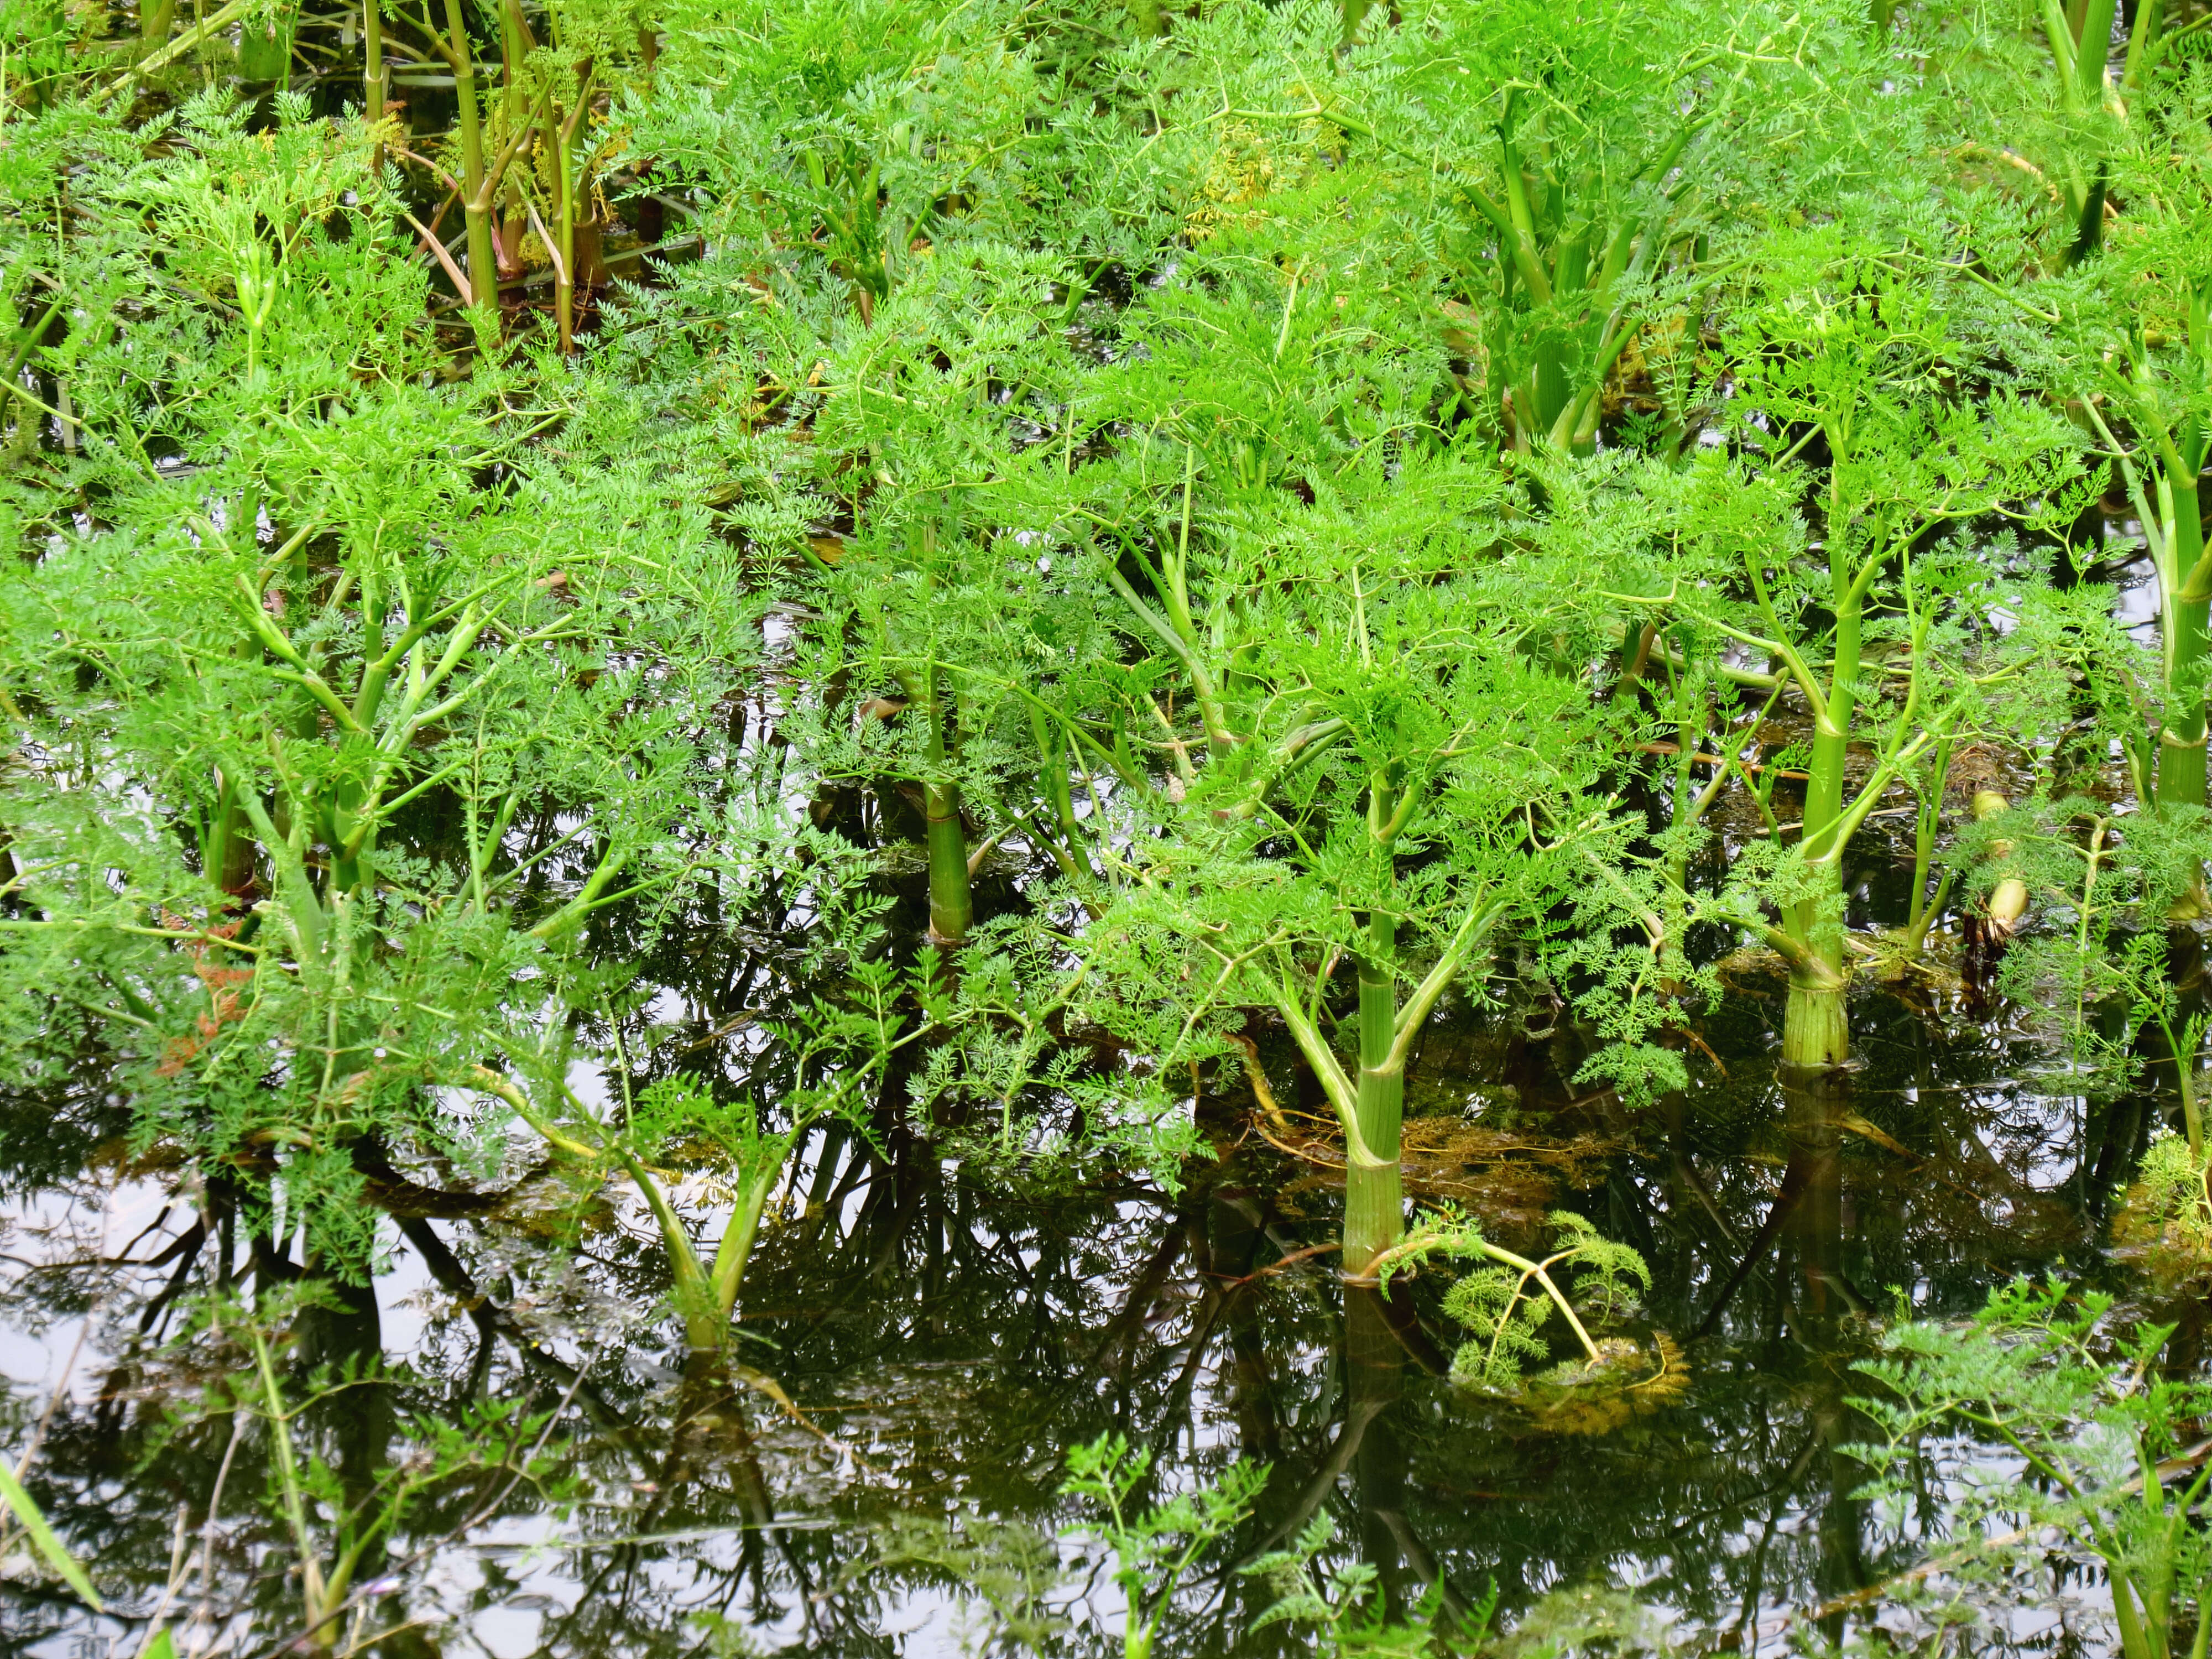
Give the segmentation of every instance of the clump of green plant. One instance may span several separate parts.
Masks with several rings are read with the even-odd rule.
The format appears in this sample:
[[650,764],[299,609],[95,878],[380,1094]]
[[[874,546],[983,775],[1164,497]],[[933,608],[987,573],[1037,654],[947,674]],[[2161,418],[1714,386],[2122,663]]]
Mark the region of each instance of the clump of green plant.
[[[1770,835],[1736,854],[1705,916],[1745,928],[1782,957],[1790,972],[1781,1044],[1785,1064],[1819,1069],[1850,1057],[1843,866],[1854,838],[1888,791],[1963,733],[2033,733],[2072,691],[2048,670],[2069,643],[2045,583],[2018,573],[2025,561],[2011,533],[1985,538],[1972,524],[2002,520],[2045,532],[2071,519],[2087,500],[2075,432],[2038,403],[2002,392],[1970,402],[1930,390],[1982,349],[1967,331],[1989,328],[1979,298],[1907,280],[1854,233],[1833,228],[1775,239],[1766,250],[1759,296],[1734,330],[1740,457],[1712,453],[1684,474],[1654,471],[1646,485],[1673,504],[1642,605],[1652,619],[1692,618],[1707,649],[1740,647],[1780,679],[1811,718],[1802,814],[1791,840],[1762,801]],[[1800,458],[1817,441],[1826,464],[1810,468]],[[1855,745],[1871,745],[1873,765],[1857,769]]]
[[[1451,1376],[1465,1385],[1506,1392],[1522,1386],[1527,1366],[1550,1359],[1550,1348],[1540,1334],[1554,1311],[1566,1322],[1582,1350],[1583,1360],[1550,1372],[1547,1380],[1556,1383],[1599,1382],[1613,1376],[1640,1352],[1633,1343],[1599,1342],[1591,1336],[1577,1304],[1599,1320],[1618,1319],[1630,1311],[1650,1285],[1650,1269],[1635,1249],[1604,1237],[1587,1218],[1571,1212],[1554,1211],[1547,1219],[1554,1234],[1552,1249],[1540,1259],[1523,1256],[1484,1237],[1479,1222],[1463,1212],[1448,1207],[1422,1217],[1400,1243],[1377,1258],[1371,1271],[1384,1291],[1394,1277],[1428,1257],[1482,1260],[1486,1264],[1463,1277],[1445,1294],[1444,1311],[1474,1334],[1455,1354]],[[1569,1293],[1553,1274],[1573,1275]]]
[[1487,1644],[1499,1593],[1495,1580],[1478,1603],[1455,1613],[1446,1609],[1443,1582],[1433,1582],[1401,1620],[1391,1620],[1382,1606],[1371,1606],[1380,1575],[1370,1563],[1353,1561],[1331,1567],[1320,1560],[1337,1536],[1335,1519],[1324,1510],[1304,1528],[1286,1549],[1268,1553],[1239,1570],[1262,1580],[1277,1597],[1253,1622],[1255,1631],[1278,1623],[1311,1624],[1325,1650],[1341,1659],[1428,1659],[1477,1653]]
[[2173,1327],[2144,1325],[2126,1334],[2106,1328],[2112,1297],[2074,1289],[2055,1277],[2040,1285],[2022,1278],[1992,1292],[1984,1309],[1964,1327],[1906,1320],[1884,1334],[1881,1355],[1855,1367],[1882,1390],[1853,1402],[1872,1422],[1877,1438],[1850,1449],[1874,1474],[1869,1491],[1900,1524],[1933,1486],[1948,1493],[1944,1519],[1955,1540],[1937,1559],[1952,1577],[1996,1589],[2044,1574],[2053,1547],[2100,1562],[2110,1586],[2112,1621],[2124,1659],[2170,1659],[2194,1616],[2193,1654],[2205,1651],[2212,1568],[2201,1510],[2212,1475],[2200,1452],[2182,1457],[2184,1431],[2212,1411],[2212,1389],[2197,1378],[2172,1376],[2160,1359]]
[[2160,1282],[2171,1287],[2201,1280],[2212,1271],[2212,1165],[2192,1152],[2185,1137],[2164,1131],[2153,1138],[2114,1223],[2114,1240],[2120,1246],[2139,1252],[2148,1271]]
[[[557,1152],[590,1165],[618,1169],[635,1185],[653,1218],[670,1264],[672,1301],[692,1352],[703,1356],[726,1353],[733,1316],[764,1214],[795,1147],[819,1125],[834,1120],[867,1133],[863,1089],[901,1049],[934,1031],[928,1020],[908,1027],[891,1010],[901,989],[897,970],[881,963],[860,964],[853,980],[855,1006],[842,1006],[819,998],[792,1020],[776,1022],[776,1034],[790,1052],[794,1081],[777,1104],[781,1127],[769,1128],[758,1101],[748,1093],[732,1097],[695,1073],[674,1072],[653,1080],[633,1098],[626,1073],[618,1112],[595,1113],[568,1084],[562,1070],[540,1054],[532,1070],[536,1097],[516,1079],[479,1067],[473,1083],[506,1103]],[[718,1239],[708,1251],[670,1194],[678,1179],[701,1176],[711,1208],[729,1207]]]
[[[1346,1263],[1357,1272],[1399,1240],[1405,1224],[1400,1144],[1407,1066],[1446,995],[1474,996],[1501,928],[1535,907],[1562,874],[1559,848],[1589,832],[1594,814],[1580,797],[1601,749],[1586,696],[1540,654],[1559,620],[1491,550],[1502,482],[1478,452],[1461,447],[1387,466],[1373,447],[1356,462],[1310,472],[1315,505],[1286,510],[1223,475],[1212,523],[1197,517],[1194,451],[1186,452],[1171,514],[1125,526],[1132,545],[1150,539],[1166,558],[1148,574],[1158,602],[1126,592],[1139,634],[1162,641],[1189,695],[1179,725],[1146,695],[1176,768],[1170,786],[1142,798],[1131,817],[1160,828],[1115,851],[1115,898],[1085,935],[1091,955],[1130,1016],[1122,1024],[1163,1067],[1223,1053],[1223,1027],[1255,1006],[1281,1018],[1325,1092],[1346,1146]],[[1357,997],[1346,1054],[1330,1034],[1338,996]]]
[[[781,1129],[764,1129],[760,1109],[752,1099],[721,1100],[696,1075],[680,1073],[657,1079],[640,1094],[623,1126],[599,1125],[604,1152],[636,1184],[653,1216],[670,1262],[673,1301],[693,1352],[723,1352],[764,1212],[796,1145],[825,1117],[853,1117],[847,1102],[863,1072],[831,1087],[805,1090],[786,1098]],[[710,1255],[705,1254],[670,1196],[672,1164],[688,1178],[705,1177],[708,1196],[731,1207]]]
[[1123,1659],[1149,1659],[1177,1588],[1202,1551],[1243,1521],[1269,1477],[1269,1467],[1237,1461],[1217,1480],[1149,1509],[1139,1510],[1132,1501],[1152,1469],[1152,1454],[1115,1433],[1071,1449],[1063,1493],[1092,1502],[1096,1534],[1115,1558],[1114,1577],[1125,1596]]
[[[2207,1024],[2177,981],[2168,923],[2179,908],[2194,904],[2209,845],[2203,811],[2182,802],[2118,819],[2101,802],[2072,797],[2060,801],[2033,800],[1981,821],[1962,837],[1957,855],[1970,860],[1995,844],[2005,848],[2004,868],[2054,920],[2014,945],[1999,974],[1999,984],[2024,1006],[2050,1009],[2067,1046],[2070,1080],[2087,1092],[2113,1094],[2144,1079],[2151,1059],[2171,1063],[2188,1157],[2202,1164],[2207,1152],[2198,1068]],[[1998,877],[1983,859],[1982,884]]]
[[536,1050],[552,1008],[592,955],[592,927],[620,905],[659,910],[741,843],[752,766],[707,767],[733,750],[724,703],[756,649],[734,562],[715,556],[687,488],[596,451],[593,395],[576,380],[544,386],[550,407],[506,404],[516,383],[489,365],[465,380],[419,319],[424,276],[405,254],[398,209],[352,131],[283,95],[268,131],[250,131],[251,107],[219,91],[163,119],[164,157],[93,153],[81,193],[124,232],[73,240],[65,214],[41,257],[46,292],[94,283],[53,369],[73,385],[82,442],[63,477],[97,512],[53,507],[0,579],[0,695],[18,754],[3,801],[0,966],[33,996],[9,999],[8,1069],[15,1082],[47,1086],[88,1051],[106,1055],[134,1114],[137,1145],[197,1163],[212,1182],[240,1189],[257,1232],[301,1218],[318,1265],[359,1273],[374,1254],[359,1162],[384,1146],[486,1172],[502,1152],[497,1122],[463,1123],[445,1091]]

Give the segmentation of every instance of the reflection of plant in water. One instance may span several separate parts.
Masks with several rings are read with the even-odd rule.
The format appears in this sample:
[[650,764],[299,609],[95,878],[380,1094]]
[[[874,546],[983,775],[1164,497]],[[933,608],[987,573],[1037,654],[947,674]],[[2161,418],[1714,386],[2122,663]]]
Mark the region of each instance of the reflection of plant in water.
[[[454,1420],[421,1417],[408,1425],[412,1450],[402,1462],[381,1465],[365,1482],[347,1460],[326,1456],[306,1431],[310,1414],[335,1421],[325,1408],[342,1396],[389,1386],[372,1360],[318,1367],[301,1389],[289,1388],[280,1371],[281,1349],[303,1317],[338,1307],[319,1287],[307,1284],[252,1309],[222,1303],[208,1304],[198,1333],[245,1362],[235,1372],[208,1386],[197,1405],[178,1409],[147,1454],[158,1456],[173,1435],[197,1422],[230,1419],[233,1455],[250,1424],[264,1431],[270,1472],[265,1497],[286,1534],[299,1578],[303,1618],[298,1650],[336,1649],[359,1650],[370,1605],[366,1595],[351,1593],[357,1572],[400,1533],[413,1506],[435,1489],[473,1477],[497,1503],[526,1482],[556,1514],[565,1515],[569,1484],[558,1474],[559,1455],[548,1447],[557,1412],[528,1413],[520,1397],[468,1402]],[[222,1502],[220,1488],[208,1500],[211,1516]]]
[[[1444,1297],[1444,1310],[1474,1334],[1455,1354],[1451,1370],[1455,1379],[1486,1389],[1512,1389],[1522,1382],[1524,1363],[1548,1359],[1550,1349],[1540,1334],[1554,1310],[1567,1321],[1583,1352],[1587,1376],[1612,1372],[1620,1364],[1621,1346],[1635,1355],[1634,1344],[1596,1343],[1577,1311],[1577,1301],[1592,1309],[1595,1318],[1618,1318],[1635,1305],[1636,1288],[1650,1289],[1650,1270],[1635,1249],[1603,1237],[1588,1219],[1571,1212],[1554,1211],[1547,1219],[1556,1236],[1553,1250],[1540,1260],[1524,1256],[1485,1239],[1477,1221],[1453,1207],[1425,1216],[1402,1242],[1375,1262],[1374,1275],[1386,1293],[1392,1277],[1430,1255],[1487,1261],[1456,1283]],[[1554,1270],[1575,1274],[1571,1298],[1553,1276]]]
[[2191,1152],[2186,1139],[2166,1132],[2153,1139],[2114,1227],[2116,1243],[2139,1249],[2154,1276],[2170,1285],[2197,1280],[2212,1270],[2212,1167]]
[[871,1553],[847,1569],[848,1583],[902,1573],[951,1589],[962,1615],[963,1652],[1038,1653],[1067,1628],[1068,1620],[1048,1604],[1048,1596],[1061,1585],[1060,1563],[1050,1541],[1031,1525],[981,1516],[951,1518],[897,1513],[871,1531]]
[[[820,1000],[776,1031],[795,1057],[798,1082],[780,1103],[786,1126],[781,1132],[764,1129],[754,1099],[721,1100],[694,1074],[678,1073],[658,1079],[634,1101],[626,1097],[620,1122],[595,1113],[559,1078],[544,1085],[565,1103],[565,1114],[544,1114],[515,1084],[484,1070],[477,1081],[509,1105],[555,1149],[574,1158],[617,1164],[639,1188],[653,1216],[668,1256],[676,1304],[694,1353],[717,1352],[723,1349],[763,1215],[794,1148],[817,1121],[836,1118],[862,1127],[861,1090],[902,1048],[933,1030],[928,1023],[896,1036],[890,1009],[899,993],[899,975],[885,963],[860,964],[852,978],[861,1008],[840,1007]],[[681,1156],[689,1168],[709,1171],[715,1196],[732,1206],[710,1261],[703,1257],[669,1194],[665,1159]]]
[[[2044,1285],[2021,1279],[1991,1293],[1985,1309],[1964,1328],[1925,1322],[1904,1322],[1886,1334],[1883,1357],[1856,1367],[1884,1387],[1884,1395],[1854,1401],[1874,1422],[1881,1440],[1851,1451],[1876,1474],[1871,1490],[1901,1519],[1925,1504],[1930,1487],[1929,1461],[1949,1498],[1944,1520],[1958,1542],[1945,1567],[1960,1579],[1999,1583],[2044,1572],[2053,1548],[2100,1559],[2109,1578],[2112,1616],[2124,1659],[2169,1659],[2192,1605],[2197,1622],[2192,1652],[2202,1659],[2212,1626],[2205,1598],[2212,1563],[2199,1510],[2212,1477],[2201,1446],[2178,1458],[2184,1429],[2212,1411],[2212,1386],[2164,1375],[2158,1360],[2173,1327],[2140,1326],[2131,1339],[2116,1340],[2100,1328],[2111,1297],[2074,1291],[2055,1278]],[[1931,1436],[1960,1430],[2007,1448],[2012,1459],[1993,1465],[1983,1449],[1927,1444]]]
[[[1603,1360],[1600,1367],[1565,1365],[1526,1384],[1516,1402],[1528,1414],[1531,1426],[1544,1433],[1593,1437],[1606,1435],[1635,1419],[1680,1402],[1687,1394],[1692,1376],[1686,1358],[1672,1337],[1662,1331],[1654,1335],[1651,1354],[1620,1338],[1601,1339],[1598,1345]],[[1632,1370],[1633,1381],[1623,1373]]]
[[1066,1039],[1066,1030],[1093,1020],[1097,1006],[1078,1000],[1096,993],[1089,963],[1065,959],[1067,941],[1048,928],[993,923],[979,928],[957,976],[938,975],[926,963],[913,978],[916,1000],[945,1040],[933,1047],[909,1086],[909,1112],[915,1129],[969,1167],[1027,1185],[1068,1184],[1090,1168],[1142,1168],[1164,1191],[1180,1190],[1183,1163],[1205,1149],[1192,1118],[1190,1094],[1170,1091],[1158,1069],[1100,1068],[1088,1048]]

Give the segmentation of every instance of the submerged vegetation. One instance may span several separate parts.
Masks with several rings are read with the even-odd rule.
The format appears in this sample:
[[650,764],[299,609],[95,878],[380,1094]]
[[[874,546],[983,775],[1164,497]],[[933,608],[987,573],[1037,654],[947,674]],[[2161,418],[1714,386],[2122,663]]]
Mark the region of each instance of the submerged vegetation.
[[[0,1081],[12,1338],[81,1332],[5,1419],[9,1652],[567,1651],[1443,1654],[1821,1644],[1949,1652],[2067,1641],[2142,1659],[2204,1653],[2212,1177],[2203,1108],[2212,663],[2212,17],[2200,0],[526,0],[106,6],[0,0]],[[1422,1480],[1467,1514],[1508,1513],[1531,1455],[1577,1526],[1455,1555],[1424,1543],[1405,1492],[1417,1423]],[[1666,1441],[1705,1459],[1645,1516],[1574,1466]],[[1262,1310],[1322,1323],[1322,1395],[1278,1411]],[[957,1326],[1008,1368],[972,1430],[935,1345]],[[1846,1140],[1908,1170],[1881,1215],[1844,1182]],[[2063,1125],[1983,1139],[1947,1095]],[[1755,1441],[1786,1474],[1747,1496],[1718,1466]],[[947,1273],[1005,1274],[1005,1303],[947,1307]],[[1826,1492],[1816,1522],[1783,1522],[1809,1469]],[[1164,1218],[1151,1253],[1116,1254],[1133,1215]]]

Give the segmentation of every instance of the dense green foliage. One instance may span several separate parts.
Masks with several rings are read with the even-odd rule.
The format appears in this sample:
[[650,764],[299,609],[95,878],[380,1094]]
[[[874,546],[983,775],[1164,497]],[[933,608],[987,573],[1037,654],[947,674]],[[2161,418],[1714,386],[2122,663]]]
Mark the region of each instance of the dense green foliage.
[[[1717,1060],[1701,1030],[1751,987],[1790,1088],[1836,1087],[1853,1060],[1853,991],[1879,975],[2008,994],[2053,1036],[2084,1099],[2168,1070],[2179,1138],[2156,1143],[2133,1223],[2187,1282],[2203,1253],[2207,1155],[2199,1102],[2212,569],[2200,507],[2212,422],[2212,30],[2185,0],[1960,3],[1158,0],[518,0],[348,13],[343,74],[311,66],[295,6],[108,11],[0,0],[0,1083],[167,1182],[225,1243],[200,1340],[251,1339],[262,1421],[316,1639],[404,1506],[459,1471],[541,1468],[516,1413],[366,1497],[289,1447],[269,1310],[228,1312],[234,1230],[257,1279],[373,1283],[405,1224],[551,1172],[544,1230],[573,1246],[603,1204],[645,1206],[694,1389],[735,1380],[796,1410],[733,1352],[749,1261],[806,1145],[915,1148],[1024,1194],[1116,1176],[1177,1191],[1231,1110],[1291,1133],[1273,1089],[1293,1077],[1342,1207],[1345,1273],[1383,1286],[1424,1257],[1480,1260],[1442,1300],[1466,1387],[1509,1395],[1552,1359],[1615,1383],[1675,1352],[1636,1320],[1652,1273],[1600,1220],[1562,1209],[1524,1256],[1457,1211],[1406,1227],[1407,1083],[1436,1030],[1482,1018],[1578,1034],[1577,1079],[1626,1112],[1674,1111]],[[1990,1425],[2067,1497],[2013,1482],[1966,1510],[2077,1530],[2122,1583],[2147,1547],[2075,1450],[2133,1433],[2148,1491],[2195,1394],[2117,1393],[2082,1322],[2018,1291],[1966,1346],[1908,1324],[1881,1366],[1884,1492],[1939,1423]],[[1073,1489],[1107,1505],[1129,1654],[1149,1653],[1198,1549],[1241,1522],[1259,1473],[1139,1516],[1147,1456],[1116,1440],[1079,1455]],[[1344,1652],[1485,1639],[1489,1611],[1388,1622],[1313,1522],[1260,1565]],[[2128,1659],[2204,1646],[2197,1480],[2148,1521],[2165,1553],[2120,1615]],[[1877,927],[1862,865],[1877,815],[1915,824],[1908,915]],[[744,944],[712,1008],[665,1007],[645,963]],[[28,1190],[49,1149],[8,1143],[0,1166]],[[2155,606],[2147,629],[2120,614],[2131,565]]]

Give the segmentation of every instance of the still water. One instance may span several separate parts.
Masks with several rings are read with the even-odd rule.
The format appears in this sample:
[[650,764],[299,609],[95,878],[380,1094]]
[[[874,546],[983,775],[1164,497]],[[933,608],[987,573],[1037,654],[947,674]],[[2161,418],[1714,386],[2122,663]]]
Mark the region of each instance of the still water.
[[[483,1469],[428,1486],[362,1553],[355,1583],[373,1586],[325,1650],[410,1655],[1118,1653],[1124,1608],[1083,1506],[1060,1494],[1067,1449],[1113,1431],[1154,1454],[1140,1503],[1214,1482],[1239,1458],[1269,1468],[1251,1516],[1193,1566],[1162,1635],[1162,1654],[1307,1652],[1308,1638],[1251,1625],[1272,1595],[1238,1567],[1329,1516],[1325,1560],[1370,1562],[1390,1606],[1497,1607],[1496,1621],[1771,1651],[1887,1615],[1874,1605],[1820,1611],[1914,1555],[1857,1498],[1853,1364],[1901,1298],[1921,1314],[1966,1314],[2006,1276],[2051,1267],[2127,1292],[2132,1277],[2103,1253],[2110,1206],[2170,1097],[2085,1094],[2023,1013],[1948,978],[1869,988],[1856,1004],[1860,1069],[1819,1088],[1783,1086],[1770,1060],[1781,987],[1750,961],[1702,1030],[1711,1053],[1689,1093],[1636,1113],[1575,1078],[1583,1039],[1528,1008],[1440,1023],[1413,1066],[1407,1182],[1416,1199],[1464,1204],[1501,1243],[1536,1249],[1548,1210],[1573,1209],[1644,1253],[1653,1277],[1635,1330],[1662,1364],[1642,1388],[1548,1411],[1469,1393],[1443,1375],[1460,1334],[1437,1308],[1446,1273],[1401,1281],[1387,1297],[1344,1284],[1331,1255],[1341,1188],[1304,1130],[1291,1049],[1261,1047],[1287,1114],[1271,1128],[1232,1073],[1197,1103],[1217,1155],[1191,1163],[1176,1193],[1120,1177],[1036,1191],[963,1170],[911,1134],[817,1133],[802,1150],[745,1284],[736,1368],[689,1374],[660,1249],[633,1188],[598,1187],[526,1154],[475,1183],[386,1164],[371,1172],[386,1254],[373,1285],[331,1287],[276,1359],[297,1392],[319,1365],[332,1391],[293,1425],[301,1454],[325,1460],[328,1505],[372,1516],[446,1425],[494,1407],[555,1414],[529,1431],[544,1480]],[[298,1630],[300,1582],[264,1436],[198,1407],[204,1385],[243,1367],[239,1334],[195,1328],[204,1293],[290,1294],[304,1273],[290,1247],[203,1223],[205,1195],[185,1173],[138,1160],[94,1069],[68,1091],[6,1104],[5,1358],[15,1445],[44,1420],[31,1486],[106,1595],[96,1619],[52,1580],[21,1573],[5,1586],[4,1652],[131,1656],[161,1621],[183,1651],[262,1654]],[[630,1018],[629,1053],[745,1051],[738,975],[704,946]],[[2062,1596],[2014,1621],[2024,1649],[2068,1645]],[[1881,848],[1856,902],[1879,921],[1899,883]]]

